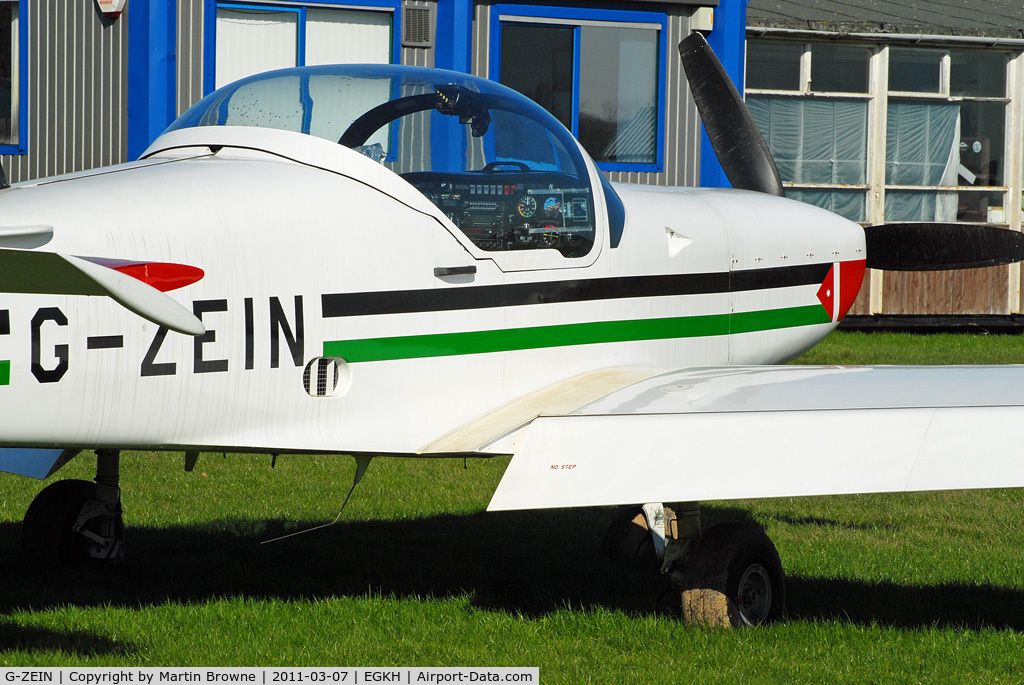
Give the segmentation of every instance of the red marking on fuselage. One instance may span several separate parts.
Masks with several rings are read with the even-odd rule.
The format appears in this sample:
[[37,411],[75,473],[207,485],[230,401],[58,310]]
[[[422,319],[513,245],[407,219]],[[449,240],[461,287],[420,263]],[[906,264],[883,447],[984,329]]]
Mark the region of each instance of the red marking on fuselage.
[[201,280],[205,274],[203,270],[187,265],[168,263],[135,263],[113,268],[118,271],[150,285],[160,291],[165,292],[181,288]]
[[829,314],[832,321],[838,321],[842,319],[853,305],[861,288],[866,268],[866,260],[857,260],[841,262],[833,264],[817,292],[818,300]]
[[202,269],[193,266],[173,263],[151,262],[144,262],[98,258],[81,257],[89,261],[122,273],[145,283],[162,292],[166,292],[184,287],[199,281],[206,275]]
[[866,260],[854,260],[840,263],[838,317],[837,320],[841,320],[847,313],[854,303],[861,289],[866,269]]

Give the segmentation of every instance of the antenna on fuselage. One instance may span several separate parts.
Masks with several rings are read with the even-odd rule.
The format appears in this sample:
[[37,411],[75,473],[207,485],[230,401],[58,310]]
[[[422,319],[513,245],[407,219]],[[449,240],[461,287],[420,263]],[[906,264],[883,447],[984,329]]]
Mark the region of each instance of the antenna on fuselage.
[[354,456],[357,466],[354,481],[346,497],[336,518],[331,522],[298,531],[260,542],[262,544],[267,544],[332,526],[340,520],[345,508],[355,489],[361,480],[372,458],[365,456]]

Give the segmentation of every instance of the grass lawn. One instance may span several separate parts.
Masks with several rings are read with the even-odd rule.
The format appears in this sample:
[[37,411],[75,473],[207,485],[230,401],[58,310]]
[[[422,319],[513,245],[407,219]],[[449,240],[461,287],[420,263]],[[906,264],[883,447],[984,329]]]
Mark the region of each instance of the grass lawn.
[[[130,556],[119,569],[37,573],[22,567],[16,553],[21,518],[40,484],[13,476],[0,478],[0,567],[0,665],[74,665],[539,666],[542,683],[883,683],[1024,683],[1024,494],[1009,490],[783,499],[704,504],[708,520],[753,515],[775,540],[789,575],[789,619],[765,629],[734,631],[683,628],[671,615],[668,588],[658,577],[616,570],[598,551],[611,511],[585,510],[487,514],[483,510],[508,461],[474,461],[374,460],[340,524],[264,546],[259,541],[333,519],[351,481],[355,463],[349,458],[281,457],[273,470],[268,457],[202,455],[194,473],[183,473],[181,455],[125,453],[121,465]],[[1024,340],[1013,337],[924,336],[840,333],[798,360],[804,363],[1023,363]],[[92,460],[80,458],[64,469],[63,477],[92,478]],[[852,431],[841,439],[865,439]]]

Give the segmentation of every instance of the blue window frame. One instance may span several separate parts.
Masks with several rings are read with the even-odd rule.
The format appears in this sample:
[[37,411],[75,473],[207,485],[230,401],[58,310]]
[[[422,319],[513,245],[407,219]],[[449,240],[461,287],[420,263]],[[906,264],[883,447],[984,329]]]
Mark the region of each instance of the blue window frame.
[[[204,94],[208,94],[226,83],[218,83],[217,30],[219,11],[243,14],[247,12],[254,16],[275,17],[294,26],[294,61],[282,66],[304,66],[321,63],[312,57],[313,44],[310,28],[313,24],[314,13],[335,12],[340,16],[344,11],[361,12],[368,11],[388,18],[388,50],[387,61],[392,64],[400,53],[400,42],[401,0],[321,0],[308,4],[264,2],[239,2],[206,0],[205,13]],[[260,50],[266,49],[266,45],[261,45]]]
[[667,18],[664,13],[652,12],[505,4],[497,4],[492,7],[490,31],[490,77],[514,88],[540,102],[578,138],[603,171],[661,172],[664,167],[665,78],[667,59]]
[[26,0],[0,0],[0,154],[26,155],[27,125],[28,80],[27,73],[27,48],[28,44]]

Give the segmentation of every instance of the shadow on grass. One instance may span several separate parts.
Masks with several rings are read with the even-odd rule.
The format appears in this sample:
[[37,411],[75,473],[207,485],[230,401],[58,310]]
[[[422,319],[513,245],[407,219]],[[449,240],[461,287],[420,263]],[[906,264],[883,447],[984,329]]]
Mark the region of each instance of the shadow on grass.
[[137,650],[130,644],[113,640],[83,631],[52,630],[33,626],[23,626],[0,620],[0,651],[6,652],[17,651],[31,652],[44,651],[58,651],[80,656],[129,655]]
[[[5,575],[5,591],[0,594],[0,615],[19,609],[67,605],[148,606],[172,601],[197,602],[226,597],[291,600],[342,596],[469,597],[476,606],[538,616],[563,608],[612,608],[635,614],[653,614],[668,583],[656,574],[619,570],[601,556],[600,544],[612,512],[604,511],[487,513],[437,516],[415,520],[342,522],[329,528],[267,544],[260,542],[323,522],[237,519],[212,521],[200,526],[128,528],[126,561],[114,569],[87,565],[68,570],[32,571],[14,554],[0,561],[0,571]],[[18,549],[20,525],[0,523],[0,549]]]
[[999,587],[956,584],[920,587],[819,578],[790,577],[787,584],[788,614],[790,620],[821,620],[912,629],[932,627],[947,627],[981,629],[991,628],[1024,631],[1024,618],[1020,610],[1024,603],[1024,592]]
[[[129,559],[114,570],[86,566],[72,571],[32,572],[13,555],[0,562],[6,588],[0,597],[0,613],[51,606],[148,606],[171,602],[196,603],[227,597],[292,600],[375,595],[416,598],[469,596],[475,606],[534,617],[566,608],[619,610],[636,616],[664,612],[674,596],[666,580],[655,573],[621,571],[601,556],[601,539],[614,512],[607,510],[569,510],[441,515],[417,520],[344,522],[327,529],[265,545],[258,543],[312,524],[277,521],[222,520],[191,527],[129,528]],[[789,611],[791,619],[826,620],[916,628],[936,626],[996,627],[1024,631],[1024,593],[992,587],[874,585],[843,580],[795,577],[789,583]],[[0,548],[17,548],[19,525],[1,524]],[[741,510],[705,507],[707,524],[744,515]],[[9,641],[32,640],[31,634],[6,640],[0,623],[0,649]],[[120,648],[95,642],[97,650]]]
[[845,529],[855,531],[890,530],[898,530],[899,525],[873,523],[869,524],[861,524],[848,521],[843,521],[818,517],[806,516],[796,517],[774,514],[767,517],[772,520],[795,526],[806,526],[828,528]]

